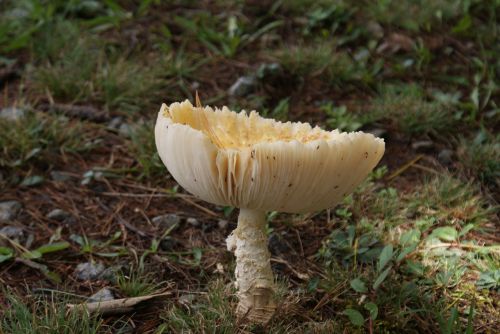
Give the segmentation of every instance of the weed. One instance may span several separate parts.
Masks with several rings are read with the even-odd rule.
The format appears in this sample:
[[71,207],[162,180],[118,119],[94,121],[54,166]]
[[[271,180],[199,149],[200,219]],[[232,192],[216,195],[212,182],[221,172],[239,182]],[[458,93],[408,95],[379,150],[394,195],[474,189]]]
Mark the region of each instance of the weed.
[[409,135],[443,134],[447,131],[453,131],[454,127],[457,121],[449,107],[438,102],[434,102],[426,101],[422,89],[416,85],[406,85],[404,86],[387,86],[383,87],[379,98],[373,100],[373,107],[370,117],[373,119],[385,119],[393,123],[394,127]]
[[107,329],[102,320],[98,318],[89,316],[87,312],[72,312],[66,314],[65,303],[56,303],[52,300],[31,298],[29,304],[9,294],[6,299],[9,306],[0,313],[3,313],[0,322],[0,330],[6,333],[19,334],[55,334],[64,333],[71,334],[76,333],[89,334],[98,332],[101,333],[112,333],[111,329]]
[[338,85],[350,81],[357,75],[355,65],[348,55],[335,49],[332,45],[324,44],[317,46],[295,46],[273,52],[277,60],[289,74],[304,79],[319,77],[325,83],[331,85]]
[[135,127],[131,134],[131,152],[136,161],[139,163],[141,172],[141,177],[160,177],[166,173],[164,166],[161,162],[157,152],[154,136],[153,128],[153,124],[148,123],[146,124],[141,124]]
[[123,294],[128,297],[137,297],[152,294],[159,289],[160,285],[155,279],[152,274],[143,274],[142,272],[138,271],[131,270],[130,275],[125,275],[124,273],[120,273],[117,277],[117,282],[118,287]]
[[68,153],[84,152],[92,149],[95,144],[83,130],[82,125],[71,121],[63,117],[55,117],[40,113],[28,113],[25,118],[16,121],[0,120],[0,145],[2,153],[0,157],[0,167],[15,171],[26,170],[38,165],[46,165],[62,159],[60,157]]

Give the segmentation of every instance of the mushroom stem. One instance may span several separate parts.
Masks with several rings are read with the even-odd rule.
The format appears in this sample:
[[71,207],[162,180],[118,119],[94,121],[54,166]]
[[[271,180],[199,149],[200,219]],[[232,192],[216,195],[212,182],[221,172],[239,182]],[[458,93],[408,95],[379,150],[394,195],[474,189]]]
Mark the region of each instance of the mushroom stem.
[[236,258],[236,267],[235,271],[236,285],[238,291],[239,303],[236,311],[238,318],[246,320],[253,323],[264,324],[268,322],[274,313],[276,306],[274,299],[274,282],[273,275],[270,263],[270,253],[267,246],[268,238],[265,230],[266,220],[265,211],[246,209],[241,209],[238,218],[238,226],[230,235],[227,239],[227,246],[229,251],[234,251]]

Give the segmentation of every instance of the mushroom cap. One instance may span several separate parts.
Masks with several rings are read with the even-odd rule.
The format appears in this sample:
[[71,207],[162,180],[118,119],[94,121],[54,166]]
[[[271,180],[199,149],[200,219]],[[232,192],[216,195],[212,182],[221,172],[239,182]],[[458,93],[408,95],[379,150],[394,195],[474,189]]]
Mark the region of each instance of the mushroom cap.
[[385,145],[383,140],[363,132],[341,133],[336,130],[329,132],[316,127],[312,128],[308,123],[284,123],[261,117],[254,111],[248,114],[243,111],[239,113],[233,112],[226,107],[214,110],[209,107],[197,108],[187,100],[181,103],[174,103],[167,107],[164,103],[159,111],[155,131],[155,139],[160,158],[176,181],[189,192],[206,201],[219,205],[266,211],[277,211],[293,213],[311,212],[332,207],[353,191],[356,187],[378,163],[384,153]]

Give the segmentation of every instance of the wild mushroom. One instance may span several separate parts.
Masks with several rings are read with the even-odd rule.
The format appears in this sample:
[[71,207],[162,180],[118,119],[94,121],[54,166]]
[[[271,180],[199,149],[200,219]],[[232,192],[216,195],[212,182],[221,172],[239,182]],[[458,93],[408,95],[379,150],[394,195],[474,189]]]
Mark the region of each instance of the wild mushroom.
[[383,155],[385,146],[383,140],[362,132],[341,133],[336,130],[329,132],[305,123],[283,123],[260,117],[254,110],[248,114],[243,111],[239,113],[233,112],[226,107],[218,109],[195,107],[188,100],[167,106],[163,104],[159,112],[155,129],[155,139],[160,158],[176,181],[189,192],[210,203],[240,208],[237,227],[227,239],[227,248],[236,254],[236,268],[235,273],[239,302],[236,312],[238,316],[254,323],[267,323],[277,308],[274,299],[274,281],[272,273],[265,229],[267,211],[277,211],[291,213],[303,213],[321,210],[332,207],[353,190],[377,164]]

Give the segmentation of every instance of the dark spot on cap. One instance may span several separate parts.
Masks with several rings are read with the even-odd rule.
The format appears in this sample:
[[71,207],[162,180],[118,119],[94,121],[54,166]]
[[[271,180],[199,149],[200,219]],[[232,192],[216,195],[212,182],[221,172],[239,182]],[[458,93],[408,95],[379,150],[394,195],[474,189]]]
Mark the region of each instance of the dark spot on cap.
[[251,153],[251,157],[252,159],[255,158],[255,150],[252,150]]
[[277,157],[273,156],[273,160],[276,160],[276,158]]
[[320,146],[319,144],[316,148],[316,150],[319,150]]
[[368,157],[368,152],[365,152],[364,155],[365,159],[369,158]]
[[339,185],[337,185],[333,188],[336,189],[340,188],[339,187]]
[[291,187],[292,185],[292,183],[289,183],[288,187]]
[[266,156],[267,161],[269,158],[269,156]]
[[255,181],[254,180],[253,176],[252,178],[251,176],[251,182]]

